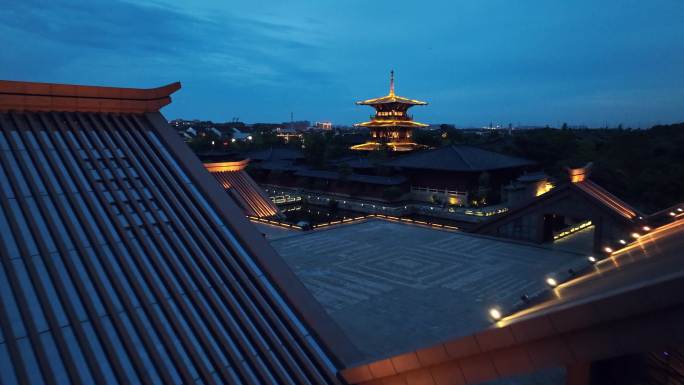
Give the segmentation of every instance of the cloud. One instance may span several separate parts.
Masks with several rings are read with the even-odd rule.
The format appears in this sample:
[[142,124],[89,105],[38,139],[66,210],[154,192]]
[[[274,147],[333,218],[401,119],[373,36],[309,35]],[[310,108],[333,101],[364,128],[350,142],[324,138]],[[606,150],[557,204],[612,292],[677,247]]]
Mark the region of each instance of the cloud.
[[[154,70],[171,75],[213,76],[213,81],[228,81],[243,85],[286,84],[301,75],[324,79],[324,73],[315,67],[316,37],[310,38],[297,26],[253,18],[249,19],[224,12],[208,16],[187,13],[167,5],[134,3],[124,1],[23,0],[12,1],[0,10],[0,22],[6,32],[0,41],[9,44],[28,39],[36,46],[29,52],[19,49],[17,54],[36,58],[35,48],[51,55],[49,71],[62,68],[77,72],[80,65],[86,72],[95,63],[110,68],[119,64],[118,72],[132,72],[154,64]],[[8,59],[0,59],[0,63],[20,65]],[[308,57],[311,61],[299,61],[303,57]]]
[[[430,106],[415,112],[417,120],[479,125],[494,120],[518,120],[541,125],[559,120],[588,122],[623,121],[627,109],[635,121],[682,120],[681,90],[684,85],[684,40],[677,38],[684,33],[684,3],[680,0],[655,0],[646,3],[635,0],[578,0],[572,3],[531,0],[516,5],[507,0],[412,2],[398,6],[394,0],[363,1],[257,0],[243,1],[207,0],[5,0],[0,10],[0,78],[9,79],[141,87],[150,87],[178,80],[184,85],[166,111],[173,117],[187,116],[221,120],[240,115],[245,121],[281,121],[293,112],[302,118],[352,123],[368,114],[351,102],[386,92],[388,70],[396,69],[399,94],[430,101]],[[648,95],[630,90],[649,90]]]

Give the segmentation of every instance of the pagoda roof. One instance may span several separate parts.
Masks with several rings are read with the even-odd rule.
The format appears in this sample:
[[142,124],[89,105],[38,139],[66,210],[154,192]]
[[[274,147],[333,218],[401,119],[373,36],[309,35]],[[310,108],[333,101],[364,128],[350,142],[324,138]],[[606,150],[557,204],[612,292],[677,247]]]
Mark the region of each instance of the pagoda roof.
[[394,71],[391,71],[390,78],[390,87],[389,94],[385,96],[356,102],[357,105],[375,105],[397,103],[401,104],[414,105],[426,105],[429,103],[396,95],[395,96],[394,85]]
[[426,105],[429,103],[422,101],[408,98],[396,95],[392,93],[382,97],[370,99],[365,100],[356,102],[357,105],[374,105],[396,103],[402,104],[417,105]]
[[[389,142],[384,144],[389,147],[393,151],[401,152],[405,152],[412,151],[418,149],[425,148],[426,146],[410,142]],[[356,145],[351,147],[352,150],[363,151],[373,151],[378,150],[382,147],[383,143],[373,142],[368,142]]]
[[452,145],[430,150],[413,153],[384,163],[389,166],[414,169],[422,169],[471,172],[510,168],[530,165],[534,163],[526,159],[520,158],[482,149],[475,147],[463,145]]
[[428,124],[421,123],[410,120],[398,120],[394,119],[382,120],[374,120],[369,121],[355,124],[356,127],[402,127],[419,128],[428,127]]

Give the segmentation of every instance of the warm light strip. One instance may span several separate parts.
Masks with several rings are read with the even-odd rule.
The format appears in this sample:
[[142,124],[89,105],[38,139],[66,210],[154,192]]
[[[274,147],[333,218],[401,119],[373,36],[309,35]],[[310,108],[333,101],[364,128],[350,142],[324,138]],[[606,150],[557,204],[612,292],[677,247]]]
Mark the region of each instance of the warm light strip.
[[204,163],[204,167],[211,173],[218,172],[233,171],[239,171],[245,169],[249,162],[249,159],[244,159],[244,160],[233,162],[224,162]]
[[287,228],[302,230],[302,227],[297,225],[293,225],[288,223],[269,220],[251,216],[247,216],[248,219],[252,221],[268,224],[273,225],[278,227]]
[[[365,150],[367,151],[374,150],[382,144],[375,142],[367,142],[360,144],[351,146],[350,149],[353,150]],[[385,144],[389,147],[392,147],[396,151],[408,151],[400,148],[419,146],[419,145],[413,142],[389,142]]]
[[[562,289],[576,284],[606,272],[600,269],[601,265],[610,264],[607,269],[615,269],[619,264],[617,258],[626,253],[635,249],[643,249],[644,242],[651,242],[656,241],[664,236],[668,235],[675,228],[684,225],[684,217],[671,223],[658,227],[651,232],[641,237],[636,241],[620,249],[613,252],[611,256],[595,263],[596,269],[590,273],[562,283],[553,290],[560,295]],[[549,302],[544,302],[507,316],[496,324],[499,328],[505,326],[515,320],[528,315],[534,312],[548,307]]]
[[[312,226],[312,229],[317,229],[334,225],[340,225],[367,219],[372,218],[376,218],[392,222],[402,223],[401,222],[428,227],[453,230],[460,230],[459,227],[410,219],[384,215],[385,214],[368,214],[368,215],[323,223],[317,224]],[[301,226],[294,225],[284,222],[270,220],[251,216],[247,216],[247,218],[253,221],[269,224],[285,228],[292,228],[302,230]]]
[[602,198],[619,211],[626,217],[631,219],[635,217],[636,213],[631,210],[618,201],[606,194],[599,190],[597,190],[598,193]]
[[562,232],[558,234],[553,236],[554,241],[565,237],[575,233],[588,227],[592,225],[592,221],[590,220],[577,225],[579,226],[574,226],[569,229]]
[[354,124],[354,126],[361,127],[378,127],[387,126],[391,127],[395,126],[414,127],[427,127],[430,125],[410,120],[390,120],[378,119],[370,121]]
[[505,208],[500,208],[495,210],[489,211],[479,211],[467,210],[463,213],[466,215],[483,216],[491,216],[503,213],[508,211],[508,208],[503,207]]
[[356,102],[357,105],[361,105],[381,103],[411,103],[417,105],[426,105],[429,103],[422,101],[416,100],[390,94],[385,96],[366,100],[362,101]]
[[617,211],[623,216],[629,219],[635,218],[636,213],[627,207],[625,207],[622,203],[611,197],[604,192],[600,190],[597,186],[590,181],[584,181],[586,182],[577,183],[577,186],[581,187],[585,191],[592,195],[603,203]]

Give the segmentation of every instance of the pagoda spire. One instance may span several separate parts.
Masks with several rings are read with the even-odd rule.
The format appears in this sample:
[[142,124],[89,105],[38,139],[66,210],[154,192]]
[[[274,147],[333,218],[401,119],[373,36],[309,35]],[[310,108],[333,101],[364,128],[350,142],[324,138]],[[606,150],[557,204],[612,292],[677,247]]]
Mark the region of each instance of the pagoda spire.
[[394,96],[395,95],[394,86],[394,72],[392,69],[390,72],[390,90],[389,94],[390,96]]

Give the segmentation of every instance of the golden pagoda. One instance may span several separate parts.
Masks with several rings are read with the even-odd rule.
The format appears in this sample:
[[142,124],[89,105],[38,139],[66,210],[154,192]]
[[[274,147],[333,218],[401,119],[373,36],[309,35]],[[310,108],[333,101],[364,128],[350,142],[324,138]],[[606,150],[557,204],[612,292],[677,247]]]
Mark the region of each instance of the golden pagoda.
[[380,149],[383,144],[388,146],[393,151],[410,151],[422,146],[417,144],[412,141],[414,127],[415,128],[427,127],[429,125],[413,121],[413,117],[407,114],[407,110],[411,107],[417,105],[427,105],[428,103],[395,95],[394,86],[394,71],[390,71],[390,87],[389,94],[382,97],[356,102],[357,105],[367,105],[371,106],[376,110],[376,114],[371,116],[369,121],[354,125],[357,127],[369,127],[371,139],[368,142],[350,147],[353,150],[361,150],[370,151]]

